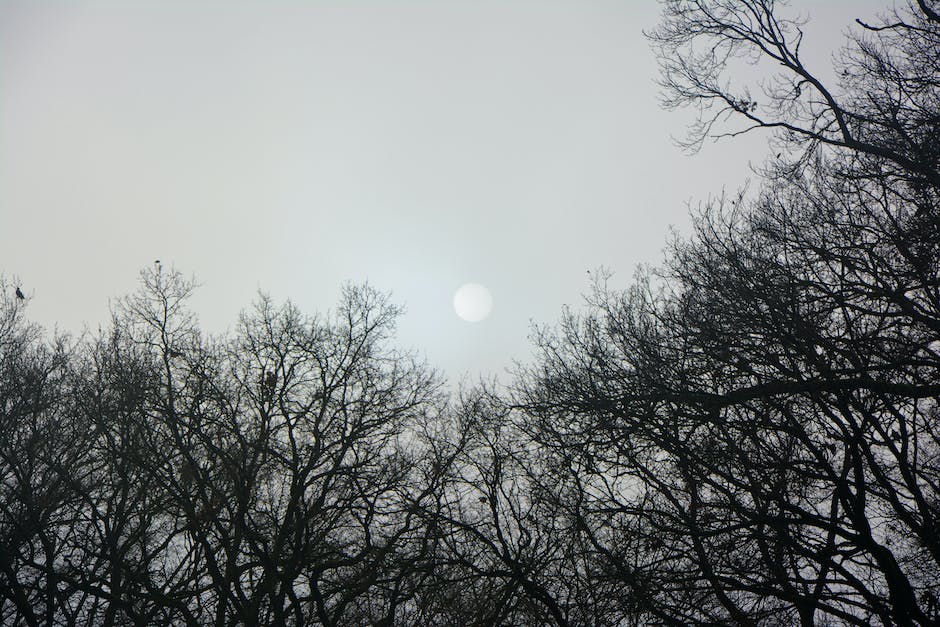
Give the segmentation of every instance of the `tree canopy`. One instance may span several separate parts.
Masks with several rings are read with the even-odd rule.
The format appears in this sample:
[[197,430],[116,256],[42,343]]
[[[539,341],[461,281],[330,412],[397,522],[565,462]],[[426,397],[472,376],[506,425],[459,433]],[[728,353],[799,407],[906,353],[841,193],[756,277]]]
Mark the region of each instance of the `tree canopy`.
[[[142,273],[139,291],[117,302],[108,328],[78,339],[48,335],[27,320],[29,303],[4,284],[0,301],[0,621],[4,624],[544,625],[761,624],[936,625],[940,619],[940,12],[931,0],[918,0],[889,11],[879,23],[859,22],[835,61],[834,83],[803,62],[801,22],[773,0],[663,0],[663,22],[649,35],[660,56],[666,106],[696,106],[701,115],[686,145],[747,132],[766,132],[772,149],[754,193],[718,196],[693,215],[693,234],[670,243],[667,262],[620,288],[598,275],[584,312],[565,311],[559,323],[536,330],[537,360],[519,368],[508,388],[489,383],[451,394],[434,370],[392,343],[398,308],[370,286],[347,286],[332,314],[308,316],[261,295],[229,336],[208,336],[187,305],[194,283],[160,266]],[[759,69],[737,74],[742,61]]]

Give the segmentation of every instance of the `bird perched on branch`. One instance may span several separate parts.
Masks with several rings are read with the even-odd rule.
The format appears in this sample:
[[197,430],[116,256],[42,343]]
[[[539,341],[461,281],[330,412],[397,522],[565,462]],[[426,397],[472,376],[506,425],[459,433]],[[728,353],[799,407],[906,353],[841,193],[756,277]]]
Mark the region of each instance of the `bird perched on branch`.
[[15,290],[15,295],[17,299],[21,300],[25,300],[25,296],[21,290],[20,287],[16,287]]

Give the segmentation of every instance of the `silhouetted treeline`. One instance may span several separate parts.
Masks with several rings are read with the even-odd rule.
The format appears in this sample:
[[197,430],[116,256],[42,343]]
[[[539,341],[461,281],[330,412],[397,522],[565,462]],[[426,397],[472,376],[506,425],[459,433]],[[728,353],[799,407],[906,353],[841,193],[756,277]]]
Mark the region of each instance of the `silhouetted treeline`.
[[[694,234],[671,245],[667,263],[620,290],[600,276],[586,309],[536,333],[539,357],[506,388],[482,386],[451,397],[433,371],[390,343],[398,310],[369,287],[348,287],[333,315],[309,317],[261,297],[229,337],[206,337],[185,304],[193,285],[171,270],[145,271],[139,291],[119,302],[107,330],[79,340],[50,337],[26,321],[29,304],[4,285],[0,321],[0,623],[15,625],[283,624],[362,625],[696,625],[940,625],[940,17],[935,1],[918,0],[858,29],[836,61],[836,79],[827,83],[799,58],[802,32],[771,0],[666,0],[662,25],[650,35],[659,50],[668,105],[696,105],[702,114],[688,145],[752,128],[771,132],[773,153],[755,192],[715,199],[694,215]],[[769,62],[764,89],[737,83],[736,62]]]

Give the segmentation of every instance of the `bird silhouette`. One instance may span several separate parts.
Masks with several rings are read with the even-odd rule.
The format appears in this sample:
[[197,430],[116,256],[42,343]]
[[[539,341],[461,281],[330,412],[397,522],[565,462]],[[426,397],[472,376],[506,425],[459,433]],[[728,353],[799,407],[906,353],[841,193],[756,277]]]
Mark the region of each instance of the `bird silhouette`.
[[15,295],[17,299],[21,300],[25,300],[25,296],[19,287],[15,287]]

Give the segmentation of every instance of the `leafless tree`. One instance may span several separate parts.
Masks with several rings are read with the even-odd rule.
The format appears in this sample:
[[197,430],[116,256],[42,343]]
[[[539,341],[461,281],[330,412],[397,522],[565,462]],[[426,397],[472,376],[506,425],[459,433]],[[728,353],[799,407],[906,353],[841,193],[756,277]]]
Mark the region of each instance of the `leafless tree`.
[[[586,315],[567,314],[559,328],[540,335],[541,363],[523,372],[515,402],[517,424],[553,458],[543,472],[555,478],[557,506],[576,519],[581,538],[595,549],[595,570],[618,579],[644,621],[690,624],[935,624],[940,618],[940,553],[936,544],[940,512],[940,438],[937,401],[940,391],[940,239],[937,235],[939,136],[931,130],[938,113],[940,26],[928,2],[909,6],[882,25],[865,24],[842,54],[838,89],[827,86],[801,62],[799,23],[781,18],[774,2],[669,2],[664,23],[653,35],[663,47],[664,81],[673,104],[698,103],[706,113],[690,138],[697,143],[733,115],[756,127],[778,129],[777,140],[799,152],[798,167],[771,167],[756,198],[716,199],[695,216],[695,236],[675,243],[666,266],[619,292],[600,280]],[[764,85],[760,99],[725,82],[724,70],[739,59],[774,61],[784,73]]]
[[4,622],[35,624],[394,624],[415,611],[415,599],[428,578],[430,532],[421,513],[436,497],[446,465],[428,445],[427,431],[442,418],[445,405],[437,375],[412,356],[388,346],[398,309],[370,287],[348,287],[333,316],[308,318],[291,305],[277,307],[264,297],[242,319],[235,337],[206,338],[185,305],[194,285],[174,272],[145,272],[141,289],[118,304],[111,329],[67,352],[63,346],[45,347],[40,331],[22,323],[17,303],[5,303],[3,334],[3,515],[3,585],[0,592]]
[[940,20],[933,0],[919,0],[889,11],[879,24],[857,20],[857,28],[835,62],[835,80],[826,80],[827,68],[812,67],[801,55],[804,20],[786,15],[785,3],[773,0],[663,0],[664,20],[649,35],[658,48],[666,107],[694,106],[700,113],[698,123],[691,128],[685,145],[694,148],[710,137],[715,138],[761,129],[772,130],[782,158],[811,159],[819,147],[830,148],[852,156],[847,173],[854,178],[865,172],[940,185],[937,148],[940,124],[937,88],[940,71]]

